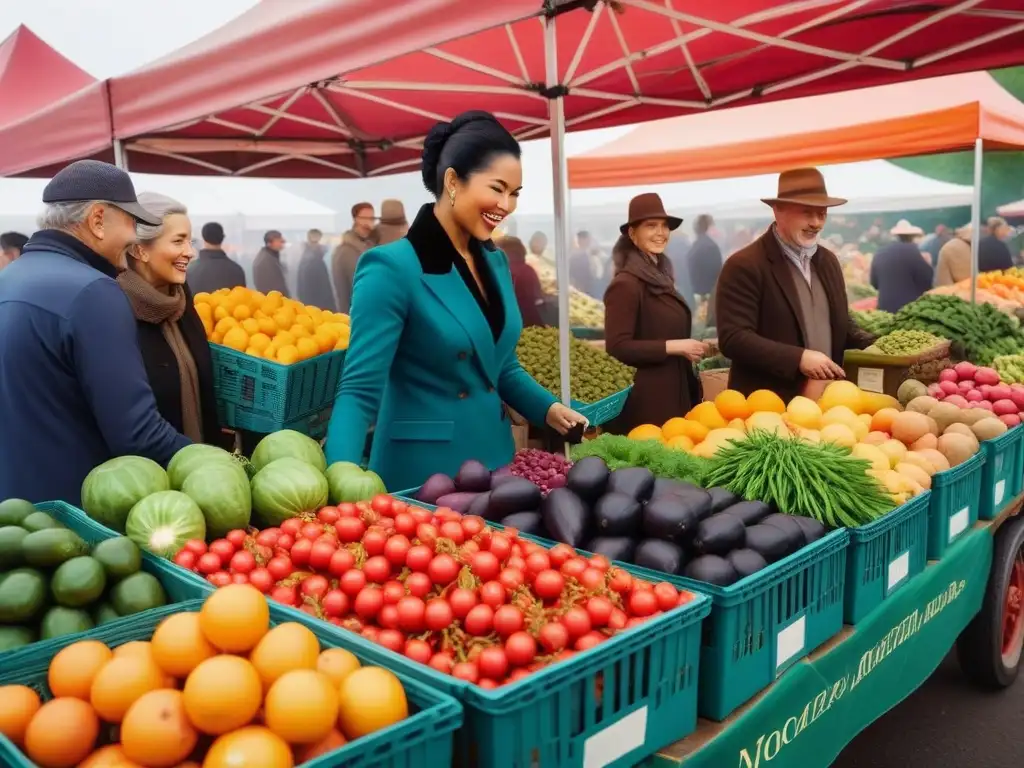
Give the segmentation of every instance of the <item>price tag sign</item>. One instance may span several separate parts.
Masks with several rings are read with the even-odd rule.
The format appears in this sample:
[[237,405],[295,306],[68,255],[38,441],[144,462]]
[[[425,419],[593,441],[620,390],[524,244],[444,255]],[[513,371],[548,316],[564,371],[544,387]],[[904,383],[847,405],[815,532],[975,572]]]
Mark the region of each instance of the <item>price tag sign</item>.
[[864,390],[882,394],[884,390],[884,370],[879,368],[861,368],[858,370],[857,383],[858,387]]

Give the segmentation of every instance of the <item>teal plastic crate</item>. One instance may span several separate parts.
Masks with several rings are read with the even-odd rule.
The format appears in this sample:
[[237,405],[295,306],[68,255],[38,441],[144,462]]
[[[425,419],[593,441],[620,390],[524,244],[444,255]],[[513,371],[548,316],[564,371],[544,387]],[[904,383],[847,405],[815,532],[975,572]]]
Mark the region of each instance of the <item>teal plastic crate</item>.
[[981,450],[985,457],[981,478],[979,519],[984,520],[991,520],[996,518],[1005,506],[1020,494],[1024,483],[1024,472],[1021,468],[1024,451],[1024,430],[1018,427],[1010,429],[1002,435],[994,439],[981,442]]
[[344,364],[345,351],[331,351],[289,366],[253,357],[221,345],[211,344],[218,411],[224,426],[260,433],[268,433],[287,428],[293,423],[314,415],[333,405]]
[[632,389],[632,384],[628,387],[614,394],[590,404],[585,404],[579,401],[572,400],[572,408],[582,415],[587,418],[591,427],[600,426],[612,420],[621,414],[627,399]]
[[603,340],[605,336],[603,328],[592,328],[579,326],[575,326],[570,328],[572,335],[581,340]]
[[923,571],[927,563],[927,545],[930,492],[926,491],[872,523],[849,529],[850,541],[847,556],[847,568],[845,584],[844,621],[848,624],[855,625],[912,578]]
[[325,438],[331,414],[333,410],[333,403],[325,408],[312,414],[285,423],[280,428],[266,429],[268,422],[253,409],[218,400],[218,418],[221,424],[247,424],[252,426],[235,428],[261,434],[268,434],[279,429],[289,429],[299,432],[319,441]]
[[981,502],[982,475],[986,457],[984,452],[979,452],[969,460],[949,470],[935,474],[932,478],[931,499],[929,513],[927,557],[930,561],[940,559],[951,544],[978,521]]
[[[416,768],[420,766],[449,766],[452,758],[452,735],[462,722],[462,709],[456,701],[398,670],[394,670],[402,681],[410,706],[410,716],[405,720],[380,731],[353,741],[334,751],[302,764],[304,768]],[[35,689],[44,698],[50,698],[46,680],[50,660],[64,647],[82,638],[98,640],[113,648],[135,640],[148,640],[161,620],[174,613],[200,610],[202,600],[195,600],[181,605],[165,607],[139,614],[131,621],[126,620],[107,625],[84,635],[58,639],[14,652],[6,658],[0,677],[0,684],[25,684]],[[354,653],[364,665],[377,665],[375,646],[352,634],[324,633],[319,625],[306,622],[317,635],[323,647],[341,647]],[[0,764],[8,768],[34,768],[33,764],[7,739],[0,735]],[[272,624],[293,620],[277,606],[271,603]]]

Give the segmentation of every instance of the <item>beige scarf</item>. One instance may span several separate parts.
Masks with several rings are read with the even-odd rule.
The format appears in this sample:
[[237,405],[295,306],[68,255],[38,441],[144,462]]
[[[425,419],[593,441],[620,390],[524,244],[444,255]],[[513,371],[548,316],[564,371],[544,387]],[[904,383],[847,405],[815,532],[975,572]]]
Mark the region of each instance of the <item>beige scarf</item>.
[[186,311],[186,298],[183,286],[174,286],[169,294],[161,291],[151,285],[131,268],[118,275],[117,281],[128,298],[134,314],[138,320],[160,326],[161,331],[176,360],[180,378],[183,433],[194,442],[203,442],[198,371],[193,357],[182,334],[178,322]]

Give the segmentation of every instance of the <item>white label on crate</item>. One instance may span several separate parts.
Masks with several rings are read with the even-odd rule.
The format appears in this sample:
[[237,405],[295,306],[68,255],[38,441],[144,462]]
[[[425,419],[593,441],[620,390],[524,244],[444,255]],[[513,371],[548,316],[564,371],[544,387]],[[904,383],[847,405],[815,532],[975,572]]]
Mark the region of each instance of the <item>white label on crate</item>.
[[805,634],[806,618],[802,616],[777,634],[777,659],[776,664],[777,670],[788,661],[802,652],[806,641]]
[[590,737],[584,742],[583,768],[602,768],[615,762],[633,750],[643,746],[646,740],[648,709],[646,705],[634,711]]
[[887,592],[891,592],[895,586],[899,585],[909,574],[909,551],[906,551],[890,562],[888,569],[888,581]]
[[998,510],[1004,500],[1006,487],[1006,482],[1005,479],[997,482],[994,487],[994,497],[993,506]]
[[860,389],[878,393],[883,393],[884,389],[884,370],[877,368],[860,368],[858,371],[857,384]]
[[949,518],[949,529],[948,542],[951,542],[967,528],[969,521],[969,508],[965,507]]

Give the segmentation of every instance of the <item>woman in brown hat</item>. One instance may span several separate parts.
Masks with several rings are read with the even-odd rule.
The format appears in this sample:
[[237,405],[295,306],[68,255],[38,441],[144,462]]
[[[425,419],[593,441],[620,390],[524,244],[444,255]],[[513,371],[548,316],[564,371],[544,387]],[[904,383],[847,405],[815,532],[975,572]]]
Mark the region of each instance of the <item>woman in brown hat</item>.
[[405,215],[404,207],[401,201],[396,199],[387,199],[382,202],[380,218],[377,228],[377,244],[382,245],[401,239],[408,233],[409,225]]
[[670,418],[685,415],[700,399],[700,386],[692,364],[707,353],[707,344],[690,338],[692,320],[691,309],[675,287],[672,265],[664,253],[672,232],[680,226],[682,219],[666,214],[659,194],[645,193],[633,198],[629,205],[627,222],[620,227],[621,235],[612,252],[615,275],[605,294],[605,329],[606,351],[622,362],[637,368],[634,386],[621,415],[606,428],[609,432],[625,434],[640,424],[661,425]]

